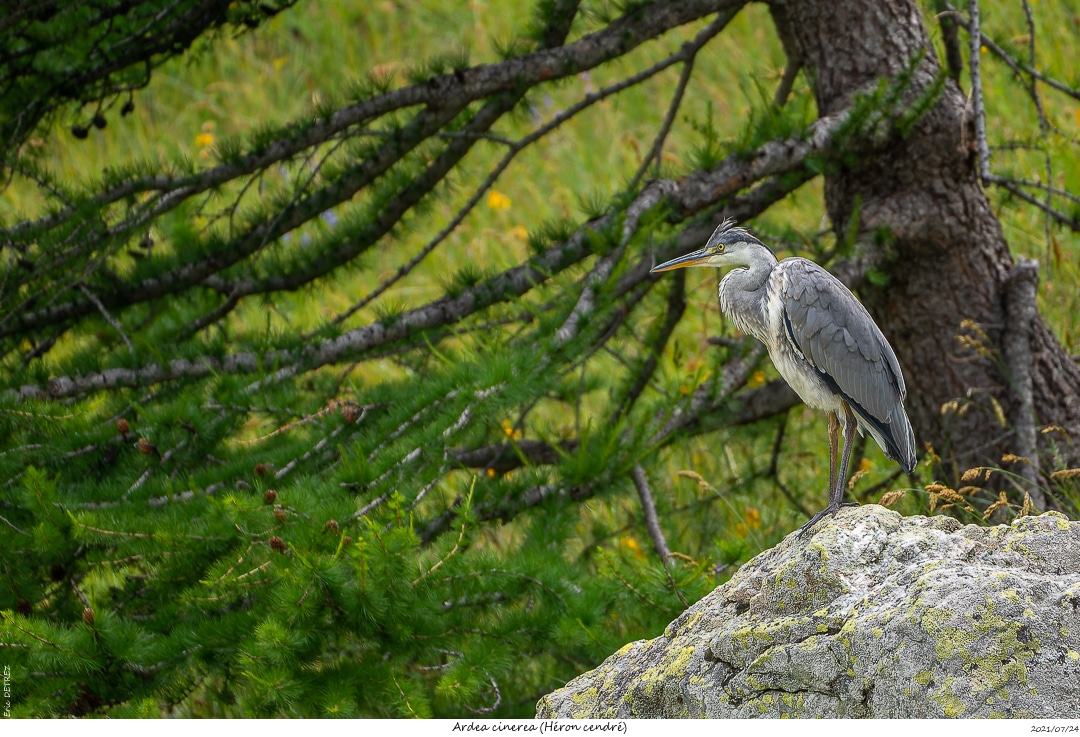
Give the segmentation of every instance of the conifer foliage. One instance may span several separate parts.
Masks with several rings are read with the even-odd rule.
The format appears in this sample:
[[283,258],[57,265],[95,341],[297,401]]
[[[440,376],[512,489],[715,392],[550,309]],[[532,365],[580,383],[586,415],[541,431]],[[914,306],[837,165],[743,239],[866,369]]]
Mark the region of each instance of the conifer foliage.
[[[71,135],[74,146],[117,117],[139,112],[139,94],[157,67],[191,47],[253,32],[292,1],[116,0],[71,4],[43,0],[0,10],[0,167],[5,187],[35,192],[37,204],[0,221],[0,355],[0,663],[11,667],[15,716],[529,716],[538,698],[632,639],[653,634],[716,583],[725,566],[747,551],[716,545],[705,511],[724,500],[700,476],[698,501],[669,515],[657,481],[662,455],[694,435],[776,416],[796,403],[784,384],[760,378],[761,349],[741,337],[722,338],[690,386],[660,367],[687,309],[686,275],[652,278],[651,265],[700,245],[722,217],[753,218],[823,172],[907,134],[941,87],[913,87],[910,73],[884,82],[842,111],[810,122],[806,105],[765,104],[738,141],[720,145],[706,119],[693,166],[672,172],[661,156],[697,58],[741,10],[741,0],[601,4],[542,0],[496,61],[433,57],[406,76],[369,75],[297,119],[218,142],[206,160],[126,161],[73,181],[48,168],[31,137]],[[682,73],[641,167],[575,219],[530,223],[527,254],[508,266],[465,264],[444,279],[442,295],[404,305],[393,298],[481,203],[499,207],[494,184],[525,150],[585,111],[668,70]],[[651,44],[673,30],[683,35],[658,60],[597,88],[517,136],[536,96]],[[367,285],[349,306],[312,323],[252,323],[252,308],[320,297],[355,284]],[[502,152],[495,167],[479,176],[465,164],[478,146]],[[433,215],[434,204],[463,188],[470,194],[445,223]],[[664,537],[694,526],[673,553]],[[373,274],[377,254],[394,265]]]

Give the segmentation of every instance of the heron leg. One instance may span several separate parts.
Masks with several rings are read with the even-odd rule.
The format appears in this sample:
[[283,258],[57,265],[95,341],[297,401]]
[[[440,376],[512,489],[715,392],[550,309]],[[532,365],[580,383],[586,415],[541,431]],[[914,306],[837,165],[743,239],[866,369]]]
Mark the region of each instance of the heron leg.
[[839,469],[839,476],[831,496],[829,506],[838,508],[843,505],[844,493],[850,456],[857,430],[857,419],[847,402],[841,402],[845,413],[844,445],[842,457]]
[[828,428],[829,434],[830,462],[829,491],[831,496],[836,487],[837,479],[838,443],[840,424],[836,414],[830,411],[828,418],[829,423]]
[[845,414],[844,443],[842,456],[838,469],[836,462],[838,439],[839,421],[835,414],[830,413],[830,500],[826,508],[816,514],[798,530],[798,537],[802,537],[819,521],[826,516],[835,515],[844,504],[844,489],[847,473],[847,468],[857,429],[857,421],[852,410],[846,402],[841,402]]

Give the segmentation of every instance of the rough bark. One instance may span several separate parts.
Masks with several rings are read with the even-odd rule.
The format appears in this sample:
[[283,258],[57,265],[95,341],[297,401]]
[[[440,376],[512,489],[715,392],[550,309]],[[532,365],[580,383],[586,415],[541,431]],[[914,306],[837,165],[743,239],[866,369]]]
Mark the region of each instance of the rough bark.
[[[919,442],[930,441],[941,456],[947,473],[958,474],[975,465],[1000,464],[1004,452],[1018,452],[1017,429],[998,419],[1021,416],[1023,398],[1003,366],[1009,330],[1025,330],[1029,341],[1031,396],[1036,423],[1061,425],[1075,438],[1080,434],[1080,370],[1037,315],[1031,325],[1011,325],[1006,307],[1009,279],[1015,265],[999,224],[977,179],[972,121],[960,88],[949,78],[942,94],[905,139],[862,157],[856,165],[826,177],[826,205],[838,237],[855,231],[861,248],[870,250],[889,279],[884,288],[862,283],[859,293],[897,352],[908,384],[908,408]],[[918,59],[914,82],[908,94],[914,97],[932,83],[942,70],[914,0],[773,0],[773,15],[788,51],[806,64],[821,116],[846,107],[857,93],[871,89],[881,77],[894,77]]]

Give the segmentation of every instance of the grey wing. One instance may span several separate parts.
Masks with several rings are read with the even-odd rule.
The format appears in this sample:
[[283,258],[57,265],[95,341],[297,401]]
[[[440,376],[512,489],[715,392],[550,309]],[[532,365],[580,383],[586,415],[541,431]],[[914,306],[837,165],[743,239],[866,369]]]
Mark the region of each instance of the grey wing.
[[845,399],[888,457],[898,462],[907,473],[915,466],[914,436],[903,405],[906,387],[895,353],[865,308],[842,283],[815,263],[802,258],[789,258],[779,262],[783,272],[779,292],[787,338],[828,385]]

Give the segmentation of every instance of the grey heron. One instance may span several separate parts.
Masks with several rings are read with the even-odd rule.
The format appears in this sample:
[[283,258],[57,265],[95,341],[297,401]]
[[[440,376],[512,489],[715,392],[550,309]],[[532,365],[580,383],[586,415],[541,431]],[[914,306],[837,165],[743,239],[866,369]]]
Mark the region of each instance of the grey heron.
[[[828,505],[799,530],[801,536],[827,515],[835,514],[843,504],[847,468],[856,431],[870,434],[888,457],[910,474],[916,462],[914,434],[903,405],[907,390],[896,355],[867,311],[846,286],[816,263],[797,256],[778,260],[767,246],[729,218],[718,226],[703,248],[654,267],[652,273],[687,267],[733,267],[718,284],[721,310],[737,328],[763,342],[777,370],[807,406],[828,412],[830,451],[830,497]],[[838,436],[842,427],[844,440],[842,458],[837,469]]]

